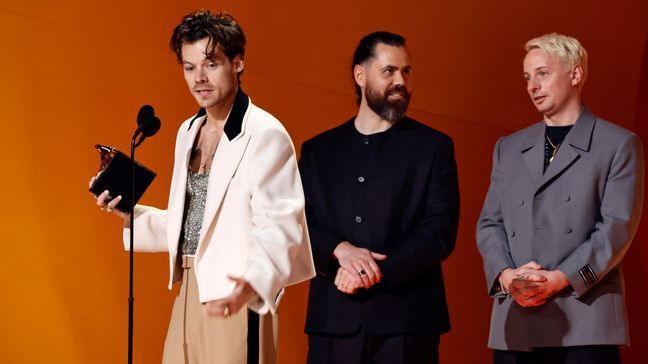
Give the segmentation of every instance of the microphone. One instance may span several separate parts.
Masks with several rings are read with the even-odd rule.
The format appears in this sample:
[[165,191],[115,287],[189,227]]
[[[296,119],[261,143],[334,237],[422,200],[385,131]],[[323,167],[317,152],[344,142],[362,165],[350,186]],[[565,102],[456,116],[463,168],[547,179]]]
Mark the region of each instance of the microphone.
[[[161,125],[160,119],[155,116],[155,112],[153,107],[149,105],[144,105],[139,110],[137,116],[137,128],[131,140],[131,153],[130,157],[131,165],[130,181],[131,179],[131,196],[136,196],[136,170],[135,149],[143,142],[146,137],[150,137],[157,133]],[[131,200],[130,226],[130,245],[129,262],[130,266],[129,283],[129,312],[128,335],[128,363],[132,364],[133,340],[133,334],[134,322],[133,324],[134,312],[133,281],[134,274],[133,272],[134,262],[133,253],[135,236],[134,232],[135,228],[134,220],[135,210],[135,200],[133,197]]]
[[137,116],[137,122],[138,126],[135,132],[133,139],[137,138],[138,135],[140,138],[136,144],[137,147],[143,142],[146,137],[150,137],[157,133],[161,126],[161,122],[159,118],[155,116],[155,112],[153,107],[149,105],[144,105],[139,109]]

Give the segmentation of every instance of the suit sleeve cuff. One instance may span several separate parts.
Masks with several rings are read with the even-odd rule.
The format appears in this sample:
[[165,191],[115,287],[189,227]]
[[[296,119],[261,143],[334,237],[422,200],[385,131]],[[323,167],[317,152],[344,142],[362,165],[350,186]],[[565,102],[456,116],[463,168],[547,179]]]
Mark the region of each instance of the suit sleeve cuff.
[[260,314],[265,314],[269,312],[275,314],[281,298],[284,292],[283,286],[275,279],[268,277],[268,273],[261,270],[255,267],[249,267],[241,279],[243,279],[250,284],[258,296],[259,299],[248,302],[250,309]]
[[504,268],[495,278],[493,283],[489,292],[489,295],[496,298],[501,297],[505,297],[509,294],[508,293],[502,286],[500,280],[501,272],[508,268]]
[[508,295],[501,289],[499,281],[499,277],[502,271],[508,268],[514,269],[515,267],[507,262],[501,262],[497,264],[490,264],[490,266],[495,268],[490,269],[486,268],[485,271],[486,275],[487,283],[488,294],[495,297]]
[[565,273],[573,289],[573,295],[578,298],[583,295],[591,289],[598,282],[598,278],[595,272],[589,264],[585,265],[576,270],[570,269],[566,269],[566,267],[560,266],[557,269]]

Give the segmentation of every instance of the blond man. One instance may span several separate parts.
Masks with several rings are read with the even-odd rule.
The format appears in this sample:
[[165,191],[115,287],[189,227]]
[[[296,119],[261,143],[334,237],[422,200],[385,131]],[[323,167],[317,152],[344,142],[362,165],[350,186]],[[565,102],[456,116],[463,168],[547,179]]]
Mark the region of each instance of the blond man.
[[532,102],[544,119],[497,141],[494,150],[491,182],[477,227],[477,244],[483,259],[489,294],[494,298],[489,343],[494,352],[494,363],[571,363],[606,364],[621,363],[619,347],[629,343],[622,273],[619,265],[635,234],[640,217],[643,197],[643,155],[641,142],[636,135],[593,114],[582,102],[581,91],[587,77],[587,52],[576,38],[553,33],[527,41],[523,73]]

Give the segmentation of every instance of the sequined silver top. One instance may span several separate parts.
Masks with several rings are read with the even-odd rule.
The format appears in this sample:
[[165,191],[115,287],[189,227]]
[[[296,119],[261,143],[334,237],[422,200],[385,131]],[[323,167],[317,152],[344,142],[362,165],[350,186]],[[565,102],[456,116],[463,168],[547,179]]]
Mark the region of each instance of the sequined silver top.
[[195,255],[198,243],[204,215],[208,184],[209,172],[202,174],[197,174],[189,169],[187,178],[185,204],[183,227],[184,235],[181,250],[183,255]]

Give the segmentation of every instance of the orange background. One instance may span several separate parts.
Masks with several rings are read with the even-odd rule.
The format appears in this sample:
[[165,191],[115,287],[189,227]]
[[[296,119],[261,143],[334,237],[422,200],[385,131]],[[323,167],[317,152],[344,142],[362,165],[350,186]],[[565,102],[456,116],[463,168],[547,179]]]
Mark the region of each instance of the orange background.
[[[198,109],[185,87],[180,68],[166,46],[172,28],[186,12],[201,8],[230,11],[243,26],[249,39],[243,86],[256,104],[277,115],[291,134],[298,150],[304,140],[349,118],[355,113],[354,94],[349,65],[354,47],[362,35],[381,28],[405,35],[413,61],[415,89],[409,115],[451,135],[455,141],[462,191],[461,222],[457,250],[444,265],[453,330],[442,338],[441,355],[444,363],[489,363],[491,354],[486,347],[491,302],[486,293],[480,257],[475,247],[474,228],[488,183],[492,147],[497,138],[540,119],[526,95],[521,74],[522,46],[528,38],[556,30],[579,38],[589,51],[591,75],[584,90],[585,101],[596,114],[639,133],[648,142],[648,100],[648,54],[646,48],[648,1],[531,0],[294,1],[164,1],[142,0],[98,2],[75,0],[0,0],[0,123],[0,163],[2,167],[0,213],[3,234],[2,289],[0,296],[0,363],[117,363],[126,361],[128,255],[122,250],[120,220],[99,211],[87,190],[87,182],[98,166],[98,156],[91,146],[99,142],[127,150],[139,105],[152,103],[163,122],[162,130],[139,149],[138,159],[159,173],[143,202],[161,207],[166,205],[177,125]],[[159,363],[173,296],[166,290],[167,260],[165,254],[140,254],[136,256],[135,363]],[[648,318],[644,296],[648,288],[648,225],[644,222],[624,262],[633,346],[621,351],[627,363],[637,363],[648,357]],[[289,288],[281,307],[280,363],[303,363],[307,347],[303,330],[307,284]]]

